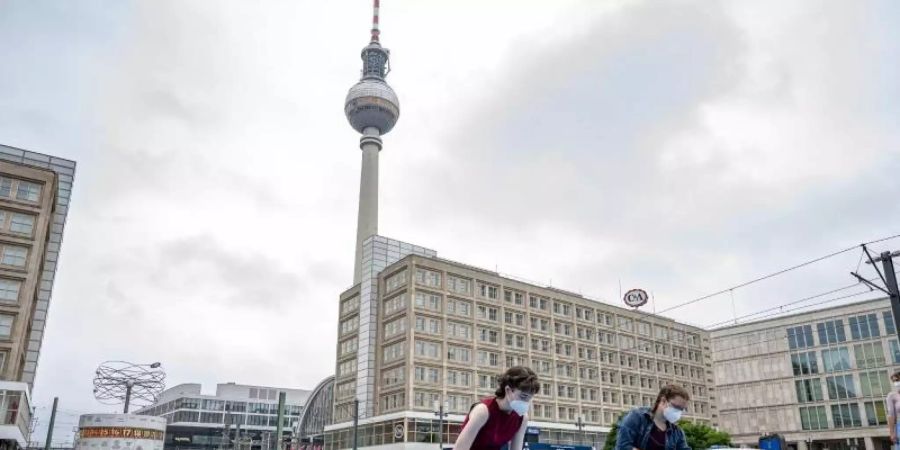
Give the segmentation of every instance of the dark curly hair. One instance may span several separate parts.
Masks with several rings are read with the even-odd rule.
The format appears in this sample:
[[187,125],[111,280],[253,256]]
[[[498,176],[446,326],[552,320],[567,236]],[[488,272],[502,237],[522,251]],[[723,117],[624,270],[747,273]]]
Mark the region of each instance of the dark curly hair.
[[509,369],[503,374],[498,377],[498,387],[495,393],[496,398],[505,398],[505,389],[507,386],[514,390],[518,389],[523,392],[534,395],[540,392],[540,383],[536,374],[532,369],[522,366],[517,366]]

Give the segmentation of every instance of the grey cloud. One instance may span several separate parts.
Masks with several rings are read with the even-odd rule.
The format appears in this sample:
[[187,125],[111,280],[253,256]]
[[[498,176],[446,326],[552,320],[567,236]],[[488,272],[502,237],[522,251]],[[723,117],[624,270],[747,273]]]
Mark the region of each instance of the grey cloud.
[[[248,254],[228,250],[207,235],[170,241],[160,246],[154,258],[153,267],[147,274],[149,284],[166,286],[176,292],[186,290],[202,296],[202,292],[228,292],[221,298],[208,300],[221,306],[251,306],[272,309],[302,299],[307,292],[307,282],[299,275],[285,271],[278,262],[262,254]],[[212,274],[206,279],[206,269]]]

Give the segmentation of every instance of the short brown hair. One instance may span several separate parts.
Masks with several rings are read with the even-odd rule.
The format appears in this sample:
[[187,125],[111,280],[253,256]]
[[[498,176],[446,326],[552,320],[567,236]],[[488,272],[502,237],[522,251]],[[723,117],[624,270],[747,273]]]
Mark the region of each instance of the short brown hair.
[[505,389],[507,386],[514,390],[517,389],[523,392],[534,395],[540,392],[540,384],[537,375],[532,369],[522,366],[516,366],[509,369],[503,374],[498,377],[499,384],[494,396],[498,398],[505,398]]
[[663,399],[667,400],[671,400],[676,397],[682,397],[685,401],[690,400],[690,395],[683,387],[673,384],[666,384],[660,391],[658,395],[651,411],[655,411]]
[[896,370],[891,376],[891,380],[900,380],[900,370]]

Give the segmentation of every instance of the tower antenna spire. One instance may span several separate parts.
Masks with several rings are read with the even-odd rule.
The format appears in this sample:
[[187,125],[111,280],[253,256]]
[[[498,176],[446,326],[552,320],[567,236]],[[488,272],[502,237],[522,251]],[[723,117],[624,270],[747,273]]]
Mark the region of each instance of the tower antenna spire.
[[371,33],[371,42],[375,43],[379,42],[380,29],[379,28],[379,14],[380,0],[373,0],[373,19]]
[[361,52],[363,67],[360,81],[350,88],[345,101],[344,112],[351,126],[361,134],[360,145],[362,152],[362,161],[360,185],[360,196],[357,229],[356,255],[354,267],[354,283],[359,283],[362,278],[363,245],[367,239],[378,234],[378,168],[379,154],[382,148],[382,137],[392,130],[398,119],[400,111],[397,95],[384,79],[390,70],[389,60],[390,52],[380,44],[379,15],[380,0],[373,0],[373,17],[370,42]]

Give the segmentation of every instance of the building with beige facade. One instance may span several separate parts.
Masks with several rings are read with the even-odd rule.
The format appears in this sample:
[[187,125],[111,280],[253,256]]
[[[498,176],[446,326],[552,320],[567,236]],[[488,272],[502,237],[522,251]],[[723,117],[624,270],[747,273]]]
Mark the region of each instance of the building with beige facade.
[[[334,425],[327,427],[325,443],[328,449],[350,448],[355,400],[360,400],[360,447],[390,444],[415,447],[420,442],[455,442],[463,418],[473,404],[494,392],[497,376],[510,366],[526,365],[538,372],[542,387],[529,414],[535,438],[547,442],[601,446],[606,432],[622,413],[636,406],[652,404],[660,387],[668,382],[684,386],[693,395],[685,418],[713,425],[714,413],[709,337],[703,330],[635,310],[617,307],[558,289],[537,286],[482,269],[438,258],[433,251],[404,252],[402,243],[377,236],[369,240],[364,254],[385,259],[367,294],[357,285],[340,295],[336,376],[334,387]],[[438,437],[436,405],[444,404],[449,415],[442,436]],[[372,349],[361,354],[359,346],[370,341]],[[371,381],[371,391],[360,390],[360,384]]]
[[35,377],[68,208],[75,168],[75,162],[6,146],[0,144],[0,417],[4,418],[0,426],[0,448],[24,448],[28,440],[30,421],[30,393]]
[[755,445],[762,433],[781,433],[793,447],[799,450],[889,449],[884,400],[891,387],[889,374],[900,367],[900,347],[888,299],[856,303],[713,330],[711,334],[719,426],[731,433],[737,443]]

